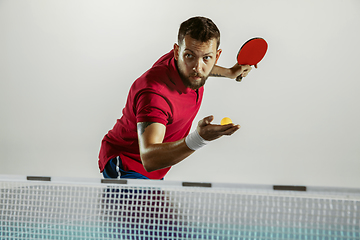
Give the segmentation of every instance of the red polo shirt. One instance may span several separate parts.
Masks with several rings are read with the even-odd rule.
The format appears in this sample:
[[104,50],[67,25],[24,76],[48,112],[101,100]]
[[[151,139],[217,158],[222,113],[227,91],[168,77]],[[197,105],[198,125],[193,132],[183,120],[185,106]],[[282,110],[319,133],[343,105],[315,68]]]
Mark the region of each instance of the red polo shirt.
[[170,169],[170,167],[151,172],[147,172],[143,166],[140,157],[137,133],[137,122],[155,122],[160,123],[166,126],[166,132],[163,142],[173,142],[181,139],[187,136],[190,130],[193,121],[200,107],[204,91],[203,87],[197,90],[193,90],[185,86],[180,77],[175,64],[174,54],[172,50],[159,59],[152,67],[134,82],[130,89],[122,117],[118,119],[114,127],[103,138],[99,155],[99,168],[102,173],[106,164],[109,160],[118,156],[122,159],[123,167],[125,171],[135,171],[151,179],[162,179]]

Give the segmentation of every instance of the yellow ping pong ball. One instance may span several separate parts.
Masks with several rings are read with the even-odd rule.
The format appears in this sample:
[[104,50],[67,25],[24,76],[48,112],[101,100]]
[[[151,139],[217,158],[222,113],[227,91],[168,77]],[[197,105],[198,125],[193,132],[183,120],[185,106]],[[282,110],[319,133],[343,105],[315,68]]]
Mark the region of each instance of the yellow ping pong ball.
[[221,120],[220,124],[223,125],[229,124],[233,122],[232,121],[230,118],[227,117],[225,117]]

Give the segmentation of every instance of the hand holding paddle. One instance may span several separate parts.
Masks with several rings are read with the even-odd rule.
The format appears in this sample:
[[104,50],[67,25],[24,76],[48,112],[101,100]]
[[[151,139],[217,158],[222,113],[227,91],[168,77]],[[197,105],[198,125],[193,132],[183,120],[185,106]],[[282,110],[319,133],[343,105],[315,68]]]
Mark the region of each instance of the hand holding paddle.
[[[262,38],[252,38],[243,44],[238,53],[237,57],[237,61],[239,65],[254,65],[257,69],[257,65],[262,59],[265,55],[267,51],[268,46],[266,41]],[[241,81],[242,79],[241,75],[236,78],[236,81]]]

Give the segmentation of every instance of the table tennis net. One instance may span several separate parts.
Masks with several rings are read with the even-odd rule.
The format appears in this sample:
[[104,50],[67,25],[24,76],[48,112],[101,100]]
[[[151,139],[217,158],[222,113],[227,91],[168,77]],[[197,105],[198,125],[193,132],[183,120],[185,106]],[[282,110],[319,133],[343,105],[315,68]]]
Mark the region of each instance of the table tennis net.
[[157,181],[137,180],[90,183],[46,181],[16,181],[2,180],[0,184],[0,239],[7,239],[345,239],[360,239],[360,194],[359,190],[345,191],[322,191],[318,189],[313,191],[276,190],[271,186],[245,185],[169,183],[165,181]]

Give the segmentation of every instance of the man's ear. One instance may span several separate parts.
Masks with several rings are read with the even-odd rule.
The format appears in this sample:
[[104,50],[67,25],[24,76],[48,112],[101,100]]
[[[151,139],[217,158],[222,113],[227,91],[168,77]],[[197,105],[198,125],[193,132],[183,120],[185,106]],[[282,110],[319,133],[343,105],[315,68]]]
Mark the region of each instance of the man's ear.
[[179,45],[175,43],[174,46],[174,57],[176,61],[178,60],[179,56]]
[[222,49],[218,49],[220,50],[217,50],[216,55],[216,60],[215,64],[216,64],[222,52]]

